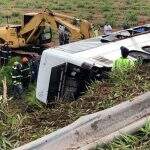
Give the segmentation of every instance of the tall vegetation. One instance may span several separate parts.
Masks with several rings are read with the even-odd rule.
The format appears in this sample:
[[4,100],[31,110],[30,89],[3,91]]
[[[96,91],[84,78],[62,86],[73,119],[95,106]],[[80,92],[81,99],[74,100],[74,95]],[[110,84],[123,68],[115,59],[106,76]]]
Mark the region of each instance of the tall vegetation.
[[[146,0],[121,0],[123,1],[117,0],[113,1],[107,0],[92,0],[94,1],[86,0],[79,1],[75,0],[50,0],[52,1],[45,0],[41,0],[41,1],[37,0],[33,1],[34,0],[18,0],[14,1],[8,0],[0,0],[0,4],[2,8],[0,11],[0,21],[1,23],[5,23],[7,22],[6,15],[7,13],[7,17],[9,13],[9,23],[17,23],[15,24],[21,23],[21,15],[19,14],[23,14],[25,9],[33,11],[36,11],[36,9],[45,10],[43,9],[48,8],[51,10],[55,10],[61,12],[66,12],[67,14],[71,14],[74,16],[87,19],[94,23],[96,25],[104,25],[105,22],[109,22],[112,26],[116,27],[120,27],[127,22],[130,26],[137,25],[140,18],[140,17],[146,19],[146,21],[149,21],[150,6],[150,2]],[[3,9],[5,9],[5,14],[3,10]],[[14,11],[14,13],[11,12]]]
[[143,127],[137,131],[134,135],[125,134],[121,135],[122,136],[116,139],[111,143],[104,146],[105,147],[97,146],[98,147],[94,150],[102,150],[100,149],[108,150],[115,150],[113,149],[120,150],[148,150],[150,147],[150,138],[149,140],[150,134],[150,122],[148,121],[147,121],[144,126],[145,127]]
[[123,101],[128,100],[132,98],[145,92],[150,90],[150,84],[149,80],[150,72],[150,68],[149,64],[144,66],[140,67],[135,71],[127,75],[122,78],[116,74],[111,75],[109,79],[101,81],[96,81],[90,84],[87,88],[87,90],[82,97],[75,101],[70,102],[66,101],[59,101],[51,108],[41,105],[36,99],[35,94],[35,90],[34,85],[30,86],[29,90],[27,90],[25,95],[21,99],[17,100],[10,98],[6,101],[1,98],[0,115],[1,115],[0,128],[0,137],[3,143],[3,147],[7,149],[18,146],[36,139],[44,135],[52,132],[69,124],[73,122],[81,116],[99,111],[113,106]]

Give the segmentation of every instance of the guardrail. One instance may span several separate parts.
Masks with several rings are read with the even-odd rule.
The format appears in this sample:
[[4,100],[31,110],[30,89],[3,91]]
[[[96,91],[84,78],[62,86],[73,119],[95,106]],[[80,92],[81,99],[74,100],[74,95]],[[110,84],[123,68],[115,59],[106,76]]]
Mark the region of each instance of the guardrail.
[[148,92],[144,94],[133,99],[129,101],[124,102],[111,108],[92,114],[81,117],[78,120],[71,124],[48,135],[15,149],[16,150],[49,150],[47,149],[56,150],[71,150],[82,149],[87,150],[94,147],[97,143],[102,144],[109,141],[113,140],[114,137],[118,136],[122,133],[127,132],[133,132],[143,125],[148,118],[150,114],[150,92]]

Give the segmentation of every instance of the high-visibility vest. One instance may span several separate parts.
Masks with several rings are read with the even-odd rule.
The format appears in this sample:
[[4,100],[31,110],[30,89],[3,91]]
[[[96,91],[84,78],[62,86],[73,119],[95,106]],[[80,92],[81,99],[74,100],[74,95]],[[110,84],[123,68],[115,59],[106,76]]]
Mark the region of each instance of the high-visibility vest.
[[29,64],[23,64],[21,69],[21,73],[23,78],[26,78],[31,76],[31,70]]
[[135,64],[133,60],[126,58],[125,58],[122,57],[114,61],[112,69],[113,71],[117,70],[118,71],[122,71],[120,72],[124,71],[122,72],[127,71],[133,69],[135,66]]
[[13,83],[16,83],[21,82],[22,76],[21,75],[21,71],[17,68],[13,66],[12,68],[12,72],[11,75]]

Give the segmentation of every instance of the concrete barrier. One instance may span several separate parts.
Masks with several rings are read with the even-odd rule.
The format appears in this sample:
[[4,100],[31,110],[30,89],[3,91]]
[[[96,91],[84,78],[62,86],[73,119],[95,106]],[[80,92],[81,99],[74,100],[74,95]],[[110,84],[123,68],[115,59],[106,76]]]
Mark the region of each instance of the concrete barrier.
[[[127,131],[132,125],[132,128],[136,127],[137,129],[137,122],[140,122],[138,127],[140,127],[142,123],[144,123],[147,118],[150,114],[150,92],[148,92],[144,94],[135,98],[130,101],[126,101],[120,104],[108,109],[92,114],[81,117],[78,120],[71,124],[67,126],[41,138],[15,149],[16,150],[62,150],[89,149],[93,147],[98,143],[108,142],[108,141],[114,139],[115,135],[119,135],[120,131]],[[111,139],[110,137],[111,134]]]

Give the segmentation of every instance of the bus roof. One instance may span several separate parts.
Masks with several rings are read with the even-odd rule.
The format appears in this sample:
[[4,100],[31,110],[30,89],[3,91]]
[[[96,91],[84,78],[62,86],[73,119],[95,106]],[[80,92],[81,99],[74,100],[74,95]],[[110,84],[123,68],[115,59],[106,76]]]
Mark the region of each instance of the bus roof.
[[[118,58],[120,57],[120,47],[123,46],[127,47],[130,50],[134,50],[144,52],[143,47],[148,46],[150,46],[150,31],[146,32],[142,33],[144,34],[136,34],[135,36],[127,37],[129,38],[124,38],[120,40],[114,40],[110,42],[102,42],[103,36],[101,36],[94,38],[89,39],[75,42],[68,44],[56,47],[56,48],[49,49],[44,52],[49,53],[52,49],[66,53],[70,54],[75,57],[78,58],[82,58],[91,60],[94,63],[96,63],[103,66],[111,66],[113,61]],[[123,30],[122,32],[120,31],[114,33],[107,38],[107,40],[110,36],[110,39],[112,39],[112,37],[123,33],[124,35],[126,34],[127,36],[128,32],[129,31]],[[52,51],[55,52],[57,51]]]

